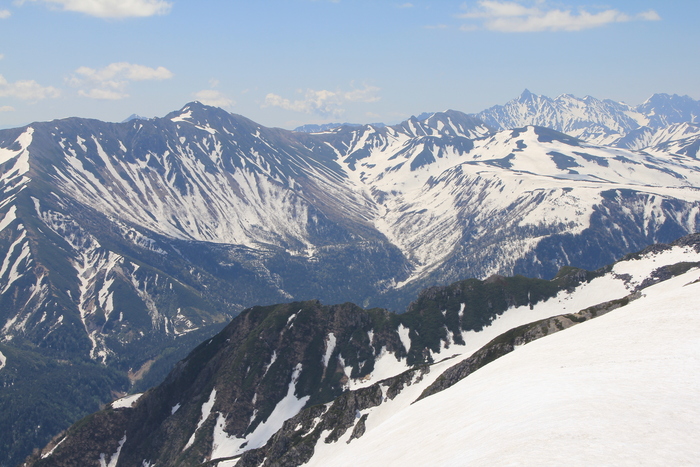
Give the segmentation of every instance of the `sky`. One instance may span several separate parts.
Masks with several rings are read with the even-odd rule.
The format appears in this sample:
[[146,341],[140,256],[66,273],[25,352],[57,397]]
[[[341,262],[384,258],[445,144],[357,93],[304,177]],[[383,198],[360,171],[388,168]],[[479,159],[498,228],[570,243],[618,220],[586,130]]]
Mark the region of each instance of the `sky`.
[[700,99],[700,0],[415,0],[411,1],[331,0],[0,0],[0,128],[20,127],[29,123],[76,116],[118,122],[134,114],[146,117],[163,116],[195,100],[245,116],[265,126],[291,129],[306,123],[348,122],[355,123],[395,123],[420,113],[454,109],[472,114],[515,98],[525,89],[552,98],[564,93],[639,104],[658,91]]

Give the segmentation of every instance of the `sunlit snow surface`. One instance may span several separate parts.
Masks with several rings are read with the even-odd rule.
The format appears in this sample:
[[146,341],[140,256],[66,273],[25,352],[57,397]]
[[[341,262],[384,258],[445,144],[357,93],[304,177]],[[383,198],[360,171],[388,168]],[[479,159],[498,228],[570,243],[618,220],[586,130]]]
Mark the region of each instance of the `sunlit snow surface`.
[[[694,269],[687,273],[643,290],[643,297],[608,314],[530,343],[484,367],[449,389],[383,417],[383,423],[370,427],[362,438],[346,444],[343,439],[332,445],[318,446],[310,465],[695,465],[700,454],[697,434],[700,430],[700,328],[697,300],[700,288],[700,270]],[[627,262],[628,270],[639,272],[654,261]]]
[[0,353],[0,369],[4,368],[6,365],[7,359],[5,355],[1,352]]

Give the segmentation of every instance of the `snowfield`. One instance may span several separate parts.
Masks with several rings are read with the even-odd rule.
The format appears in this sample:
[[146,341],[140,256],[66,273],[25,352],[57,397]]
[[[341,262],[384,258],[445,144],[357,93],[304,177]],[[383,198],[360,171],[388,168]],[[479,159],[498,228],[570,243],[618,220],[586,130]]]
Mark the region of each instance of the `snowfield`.
[[349,444],[342,441],[318,450],[308,466],[385,465],[696,465],[700,454],[700,371],[700,316],[696,299],[700,289],[700,270],[694,269],[682,275],[643,290],[643,297],[608,314],[530,343],[484,367],[452,387],[405,408]]

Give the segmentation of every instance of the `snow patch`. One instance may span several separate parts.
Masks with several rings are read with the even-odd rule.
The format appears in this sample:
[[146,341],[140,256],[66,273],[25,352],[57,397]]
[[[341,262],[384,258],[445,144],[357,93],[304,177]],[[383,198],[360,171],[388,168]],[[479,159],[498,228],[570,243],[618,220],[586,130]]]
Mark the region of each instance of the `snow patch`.
[[201,410],[201,416],[196,428],[187,443],[183,449],[183,451],[187,450],[193,443],[197,432],[208,418],[215,402],[216,396],[216,389],[214,388],[211,393],[208,400],[202,405]]
[[123,437],[119,442],[119,445],[116,452],[111,456],[109,462],[107,462],[105,453],[100,453],[100,467],[116,467],[122,448],[126,440],[126,432]]
[[182,122],[191,123],[186,120],[192,118],[192,111],[190,110],[186,110],[188,111],[184,112],[178,116],[171,118],[171,121],[176,123],[177,122]]
[[11,223],[17,218],[16,215],[16,207],[17,206],[13,205],[4,216],[2,220],[1,222],[0,220],[0,232],[3,230]]
[[144,393],[139,393],[124,397],[115,401],[110,404],[113,409],[126,408],[132,408]]
[[334,333],[329,333],[326,340],[326,348],[325,353],[322,359],[323,364],[325,369],[328,367],[328,363],[336,345],[336,338]]
[[14,241],[7,252],[0,270],[0,279],[3,279],[4,287],[0,290],[0,294],[3,294],[9,290],[12,285],[26,273],[32,260],[29,242],[26,238],[26,232],[21,225],[21,235]]
[[20,149],[16,151],[11,150],[6,148],[0,148],[0,164],[4,164],[11,159],[18,156],[28,148],[31,143],[33,139],[33,134],[34,130],[32,127],[28,127],[15,141],[20,144]]
[[[217,422],[213,432],[212,459],[235,456],[245,451],[263,446],[268,440],[273,435],[280,429],[285,421],[294,416],[302,410],[310,396],[299,398],[295,395],[297,382],[302,369],[302,364],[298,363],[293,371],[287,394],[277,405],[266,421],[258,425],[254,431],[244,438],[231,437],[225,431],[225,416],[219,412]],[[246,443],[245,447],[241,446]]]
[[344,375],[347,377],[348,381],[347,386],[351,380],[351,375],[353,367],[348,365],[346,365],[344,358],[339,353],[338,358],[338,360],[340,364],[343,369]]
[[49,451],[41,456],[42,460],[43,459],[47,458],[52,455],[55,450],[68,438],[67,436],[62,439]]
[[[270,361],[267,365],[265,369],[264,373],[261,379],[266,375],[270,368],[275,362],[277,358],[277,355],[276,350],[274,350]],[[257,396],[257,392],[255,395]]]
[[403,324],[399,324],[397,332],[398,332],[400,340],[404,347],[407,353],[409,352],[411,345],[411,340],[409,334],[409,329],[404,326]]
[[360,379],[349,379],[348,384],[348,389],[353,390],[369,386],[379,381],[399,374],[405,371],[409,368],[404,360],[399,360],[396,355],[387,351],[386,347],[382,347],[375,360],[373,371],[368,375]]

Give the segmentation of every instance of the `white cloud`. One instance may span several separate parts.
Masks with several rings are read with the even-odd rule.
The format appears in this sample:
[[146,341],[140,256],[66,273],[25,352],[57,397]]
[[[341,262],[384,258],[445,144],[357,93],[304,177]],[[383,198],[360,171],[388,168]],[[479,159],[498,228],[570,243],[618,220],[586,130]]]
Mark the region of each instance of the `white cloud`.
[[661,20],[661,18],[659,14],[653,10],[648,10],[637,15],[637,19],[642,20],[653,21],[657,21]]
[[278,107],[287,110],[306,113],[317,113],[324,116],[340,116],[345,111],[339,107],[341,104],[339,96],[333,92],[325,90],[317,91],[308,89],[305,94],[304,99],[293,101],[272,93],[267,94],[264,102],[263,107]]
[[199,100],[202,104],[219,107],[225,108],[226,107],[232,107],[235,103],[234,101],[219,91],[212,89],[208,89],[206,90],[202,90],[194,94],[197,100]]
[[0,106],[0,112],[11,112],[15,110],[14,107],[10,106]]
[[398,8],[412,8],[415,6],[411,3],[405,3],[398,5]]
[[0,19],[5,19],[10,17],[11,16],[11,12],[8,10],[0,10]]
[[130,82],[153,80],[159,81],[173,78],[172,72],[162,66],[155,68],[124,62],[116,62],[108,65],[101,69],[95,69],[83,66],[78,68],[67,81],[73,86],[83,88],[78,91],[79,95],[95,99],[116,100],[128,97],[126,89]]
[[12,97],[23,100],[37,101],[47,98],[55,98],[60,96],[60,91],[56,88],[49,86],[45,87],[40,85],[34,80],[20,80],[13,83],[8,82],[1,74],[0,76],[0,97]]
[[608,24],[640,20],[647,21],[654,21],[662,19],[655,11],[651,10],[632,16],[613,9],[592,13],[580,8],[575,13],[570,9],[546,8],[546,1],[538,0],[534,6],[526,6],[517,1],[479,0],[477,8],[471,10],[457,17],[478,22],[464,25],[460,29],[468,31],[478,29],[484,29],[501,32],[530,32],[553,31],[579,31],[604,26]]
[[79,90],[78,93],[81,96],[90,98],[94,99],[107,100],[119,100],[128,97],[129,95],[123,92],[114,90],[94,88],[87,91],[85,90]]
[[370,103],[380,100],[378,93],[380,88],[372,86],[366,86],[362,89],[355,89],[345,92],[341,91],[315,90],[309,89],[305,91],[303,99],[291,100],[272,93],[267,94],[262,107],[278,107],[287,110],[311,114],[312,113],[320,115],[324,117],[331,117],[338,118],[343,115],[345,111],[343,105],[349,102],[361,102]]
[[503,2],[487,0],[483,0],[478,2],[481,8],[458,16],[465,18],[486,18],[513,17],[526,16],[534,13],[538,10],[535,8],[529,8],[514,2]]
[[162,0],[29,0],[34,2],[39,1],[54,6],[58,7],[65,11],[70,11],[83,13],[92,16],[103,18],[113,18],[144,17],[168,14],[172,7],[172,3]]
[[378,87],[370,86],[365,86],[365,89],[354,89],[351,91],[343,93],[343,98],[348,101],[355,102],[365,102],[367,103],[376,102],[380,100],[378,93],[380,89]]
[[75,73],[79,75],[84,79],[101,82],[106,82],[111,80],[120,79],[132,81],[155,80],[162,80],[172,78],[173,74],[164,67],[152,68],[146,66],[124,62],[120,62],[110,64],[103,68],[98,70],[87,67],[81,67],[77,69]]

